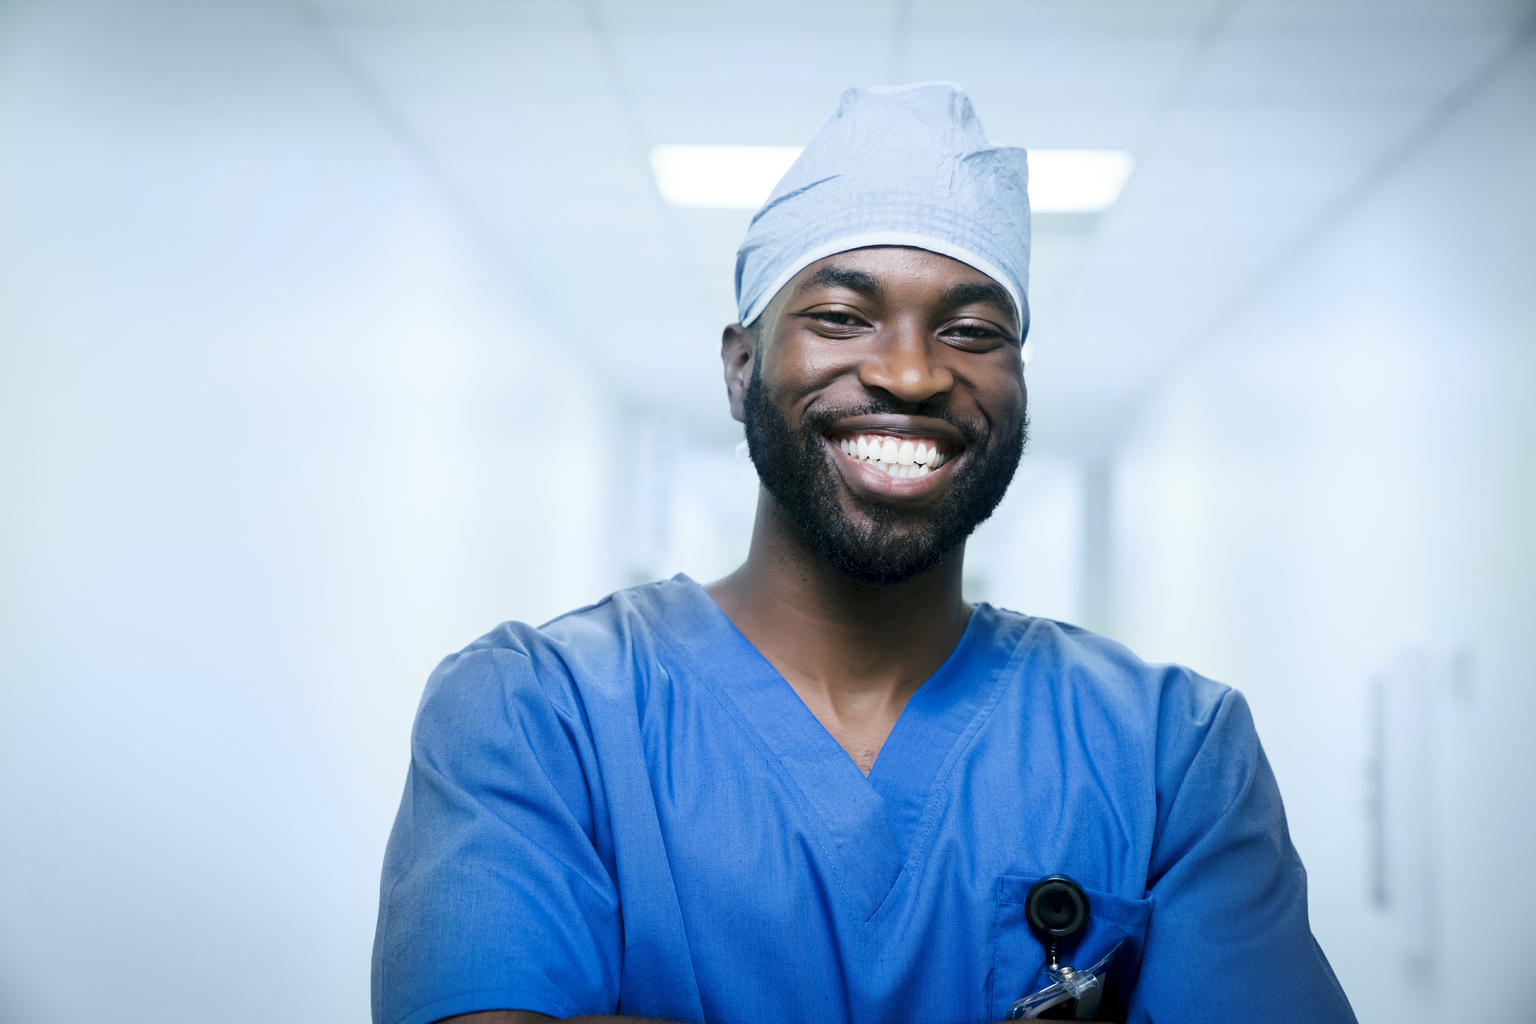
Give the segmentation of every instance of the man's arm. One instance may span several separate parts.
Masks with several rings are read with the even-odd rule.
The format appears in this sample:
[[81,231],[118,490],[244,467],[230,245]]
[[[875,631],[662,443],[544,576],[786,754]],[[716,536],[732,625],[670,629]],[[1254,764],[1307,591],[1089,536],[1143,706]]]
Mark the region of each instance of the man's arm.
[[1260,744],[1244,697],[1178,668],[1163,669],[1165,686],[1159,726],[1159,829],[1148,870],[1148,889],[1154,901],[1140,966],[1129,1000],[1130,1020],[1199,1018],[1288,1024],[1299,1019],[1330,1024],[1355,1024],[1354,1013],[1308,926],[1305,872],[1289,838],[1278,786]]
[[[548,1024],[561,1019],[529,1011],[511,1010],[493,1010],[460,1015],[445,1019],[435,1024]],[[594,1015],[564,1019],[577,1024],[675,1024],[675,1022],[666,1022],[643,1018],[603,1015]]]
[[509,634],[500,647],[475,646],[445,661],[430,681],[413,730],[412,759],[401,807],[386,853],[373,970],[373,1019],[379,1023],[451,1017],[494,1007],[521,1007],[559,1017],[614,1007],[619,1001],[622,944],[616,887],[590,836],[596,831],[581,744],[588,741],[554,706],[525,649]]
[[[530,1011],[514,1010],[491,1010],[459,1015],[437,1022],[437,1024],[549,1024],[562,1019]],[[564,1019],[579,1024],[672,1024],[672,1022],[655,1021],[645,1018],[604,1015],[594,1015]]]

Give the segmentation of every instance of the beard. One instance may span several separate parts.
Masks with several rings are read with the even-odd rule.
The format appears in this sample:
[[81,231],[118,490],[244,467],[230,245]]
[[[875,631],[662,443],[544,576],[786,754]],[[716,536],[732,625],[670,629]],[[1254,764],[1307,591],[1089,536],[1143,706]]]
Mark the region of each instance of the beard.
[[852,492],[846,496],[866,519],[858,524],[845,513],[831,446],[826,443],[826,430],[844,417],[913,411],[892,397],[873,397],[862,406],[809,413],[797,433],[772,401],[756,366],[744,396],[744,426],[750,454],[763,487],[772,495],[786,524],[822,559],[856,582],[868,585],[898,584],[938,565],[996,510],[1013,478],[1027,442],[1027,413],[1015,429],[992,434],[960,419],[942,405],[920,405],[917,414],[944,420],[958,429],[965,438],[967,459],[955,466],[948,492],[936,501],[917,507],[888,503]]

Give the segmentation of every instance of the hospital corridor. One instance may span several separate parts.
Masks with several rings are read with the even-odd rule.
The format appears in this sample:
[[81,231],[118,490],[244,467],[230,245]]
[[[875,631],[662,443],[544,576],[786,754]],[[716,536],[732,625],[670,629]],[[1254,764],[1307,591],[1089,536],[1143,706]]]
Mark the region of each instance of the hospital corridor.
[[[702,584],[730,574],[748,556],[760,484],[721,377],[721,329],[737,320],[737,250],[756,213],[849,87],[952,81],[966,89],[992,143],[1028,149],[1028,444],[1012,487],[965,547],[964,598],[1101,632],[1153,663],[1176,662],[1245,694],[1303,864],[1311,929],[1361,1024],[1536,1023],[1536,4],[1509,0],[0,0],[0,1024],[364,1024],[383,860],[425,683],[439,661],[509,619],[537,625],[623,588],[684,575]],[[1192,986],[1225,982],[1191,962]]]

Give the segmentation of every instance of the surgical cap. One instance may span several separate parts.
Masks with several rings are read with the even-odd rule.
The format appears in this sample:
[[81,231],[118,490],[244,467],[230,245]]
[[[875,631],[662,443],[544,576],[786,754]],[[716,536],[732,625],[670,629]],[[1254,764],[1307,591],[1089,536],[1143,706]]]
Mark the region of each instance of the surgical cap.
[[737,255],[736,288],[740,323],[751,325],[785,284],[809,264],[842,251],[880,245],[920,247],[966,263],[1000,283],[1013,298],[1021,327],[1028,323],[1027,289],[1030,235],[1026,150],[992,145],[986,136],[965,91],[953,83],[926,83],[894,87],[848,88],[840,94],[835,109],[754,217]]

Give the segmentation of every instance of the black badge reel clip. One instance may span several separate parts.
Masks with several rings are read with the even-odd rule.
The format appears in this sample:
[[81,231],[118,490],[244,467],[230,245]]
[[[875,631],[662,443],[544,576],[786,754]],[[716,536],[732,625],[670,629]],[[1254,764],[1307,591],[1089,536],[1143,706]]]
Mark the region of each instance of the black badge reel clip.
[[1071,1000],[1076,1000],[1074,1018],[1080,1020],[1093,1020],[1097,1015],[1107,968],[1120,947],[1120,942],[1092,966],[1081,970],[1060,963],[1062,944],[1080,937],[1088,926],[1090,907],[1087,895],[1075,881],[1066,875],[1056,874],[1041,879],[1028,892],[1025,903],[1026,920],[1047,947],[1047,972],[1053,983],[1012,1003],[1006,1016],[1007,1020],[1036,1019],[1044,1012]]

